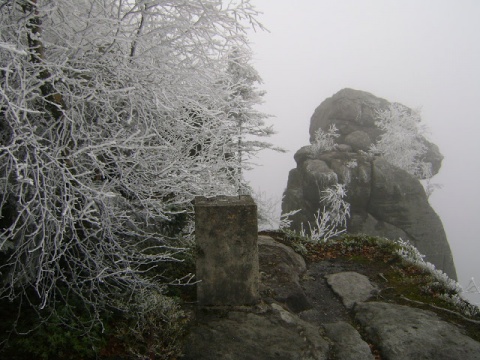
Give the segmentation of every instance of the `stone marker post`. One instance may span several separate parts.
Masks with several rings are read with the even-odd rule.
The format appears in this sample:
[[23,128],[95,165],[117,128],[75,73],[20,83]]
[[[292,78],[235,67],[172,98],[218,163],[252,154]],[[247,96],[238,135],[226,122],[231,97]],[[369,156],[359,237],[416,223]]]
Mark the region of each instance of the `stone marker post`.
[[197,247],[196,278],[200,281],[197,285],[197,299],[200,306],[209,305],[228,306],[255,304],[259,299],[259,277],[257,209],[256,205],[251,197],[242,195],[229,197],[225,196],[220,196],[212,198],[199,197],[195,198],[195,234]]

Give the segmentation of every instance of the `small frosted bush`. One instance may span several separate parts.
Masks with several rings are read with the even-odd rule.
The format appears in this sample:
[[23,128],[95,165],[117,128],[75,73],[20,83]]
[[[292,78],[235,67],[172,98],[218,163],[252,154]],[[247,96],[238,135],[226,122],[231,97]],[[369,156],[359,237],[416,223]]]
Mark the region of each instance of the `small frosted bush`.
[[172,359],[182,355],[181,342],[185,334],[188,317],[173,299],[155,291],[141,289],[128,304],[119,304],[118,308],[124,307],[123,322],[119,322],[114,330],[114,336],[121,341],[126,351],[132,358],[143,359],[149,358],[162,359]]
[[422,159],[427,150],[426,144],[422,140],[422,136],[425,131],[421,124],[421,118],[418,112],[416,112],[398,103],[393,103],[386,110],[377,110],[377,117],[376,126],[384,132],[380,137],[376,144],[372,145],[370,151],[372,153],[381,155],[392,164],[399,167],[416,176],[419,177],[427,170]]
[[317,154],[327,151],[330,151],[335,149],[337,145],[335,139],[341,135],[338,132],[338,130],[334,124],[332,124],[327,132],[323,131],[320,127],[315,133],[315,139],[312,145],[313,151],[316,155]]
[[[319,208],[315,216],[315,220],[313,224],[308,221],[308,232],[304,227],[302,223],[301,235],[308,238],[313,242],[317,242],[326,241],[343,233],[346,231],[347,221],[350,214],[350,204],[344,200],[346,193],[345,185],[338,183],[322,192],[323,196],[321,197],[320,202],[323,206],[323,212]],[[307,237],[307,233],[310,235]]]
[[429,273],[433,276],[435,280],[441,284],[449,291],[456,293],[461,293],[462,289],[461,285],[457,282],[449,277],[442,270],[436,269],[435,265],[431,263],[424,260],[425,256],[420,253],[419,250],[408,241],[399,238],[396,242],[400,247],[398,253],[403,259],[412,264],[413,264]]
[[432,276],[433,280],[428,286],[429,289],[434,288],[444,288],[443,292],[440,297],[451,304],[466,316],[476,316],[480,311],[478,307],[465,301],[461,296],[463,290],[460,284],[451,278],[442,271],[438,269],[431,263],[424,260],[425,256],[420,253],[418,249],[407,241],[400,238],[396,242],[400,247],[398,253],[406,262],[414,265],[428,273]]

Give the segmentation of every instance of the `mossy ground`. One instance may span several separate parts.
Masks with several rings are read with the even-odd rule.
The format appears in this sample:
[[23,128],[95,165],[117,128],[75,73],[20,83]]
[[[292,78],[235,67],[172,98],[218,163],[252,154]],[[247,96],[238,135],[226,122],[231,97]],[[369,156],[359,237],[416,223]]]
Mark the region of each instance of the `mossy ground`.
[[455,306],[443,298],[445,294],[450,295],[456,295],[435,279],[430,272],[405,260],[398,252],[400,245],[388,239],[364,235],[345,235],[337,239],[321,243],[311,243],[291,233],[273,231],[264,233],[285,244],[299,250],[308,262],[330,261],[348,264],[350,269],[354,263],[357,269],[377,284],[379,291],[375,300],[400,304],[432,311],[445,320],[455,324],[465,330],[468,335],[476,341],[480,341],[480,313],[470,317],[462,315],[462,307],[474,308],[474,306],[465,301]]

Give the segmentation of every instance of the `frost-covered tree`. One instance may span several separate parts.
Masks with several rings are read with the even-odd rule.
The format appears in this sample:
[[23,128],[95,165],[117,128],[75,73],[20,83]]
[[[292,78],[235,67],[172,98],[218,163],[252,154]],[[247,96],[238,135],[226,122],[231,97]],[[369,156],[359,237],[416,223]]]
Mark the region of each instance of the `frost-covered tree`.
[[274,132],[271,126],[265,126],[265,119],[269,116],[258,111],[256,105],[261,103],[265,92],[256,87],[261,84],[262,80],[255,68],[250,64],[251,60],[251,55],[249,52],[235,48],[229,55],[228,60],[228,66],[226,74],[226,79],[222,82],[229,94],[228,102],[227,116],[236,128],[236,132],[235,136],[232,140],[236,145],[235,154],[232,154],[237,162],[235,177],[239,193],[250,193],[252,192],[244,182],[242,172],[244,168],[249,168],[251,158],[260,150],[269,148],[279,151],[283,151],[282,149],[274,147],[269,143],[258,139],[267,137],[273,134]]
[[377,111],[378,120],[376,124],[380,129],[384,131],[377,143],[371,146],[370,151],[371,154],[380,154],[388,161],[394,165],[405,170],[419,179],[422,180],[427,196],[430,196],[433,191],[441,187],[441,184],[432,183],[432,164],[424,159],[428,149],[425,140],[426,127],[422,124],[422,120],[419,112],[410,109],[403,105],[397,103],[393,103],[386,109]]
[[[261,123],[262,115],[251,110],[258,99],[254,91],[248,96],[241,94],[256,78],[232,76],[232,53],[241,70],[247,42],[245,32],[248,26],[260,27],[255,18],[257,14],[248,0],[227,3],[218,0],[5,0],[0,2],[0,248],[2,252],[0,295],[12,299],[28,295],[28,301],[40,310],[74,296],[93,309],[91,316],[141,288],[159,289],[159,281],[145,276],[162,261],[174,261],[184,245],[175,241],[191,208],[191,201],[197,195],[235,194],[238,187],[226,169],[239,173],[244,164],[230,155],[240,150],[241,154],[258,149],[245,143],[240,147],[232,140],[251,133],[262,135],[271,132]],[[239,114],[248,114],[248,120],[244,120],[230,121]]]
[[432,172],[430,163],[425,162],[423,158],[427,151],[427,147],[424,141],[425,128],[421,123],[421,117],[419,112],[410,109],[405,106],[398,103],[393,103],[386,109],[377,111],[377,120],[375,124],[384,132],[380,137],[376,144],[372,145],[370,152],[375,154],[379,154],[392,164],[401,168],[421,179],[427,178],[431,177]]

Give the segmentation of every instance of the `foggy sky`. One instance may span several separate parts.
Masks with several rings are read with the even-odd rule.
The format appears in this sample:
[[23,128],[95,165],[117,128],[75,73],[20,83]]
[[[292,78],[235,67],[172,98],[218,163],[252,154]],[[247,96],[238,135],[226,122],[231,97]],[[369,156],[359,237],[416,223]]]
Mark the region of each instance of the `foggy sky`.
[[366,91],[392,102],[399,102],[412,108],[421,108],[422,119],[431,131],[426,136],[439,146],[445,158],[440,172],[432,181],[444,185],[431,196],[430,203],[442,219],[454,256],[460,284],[466,286],[472,276],[480,283],[479,239],[480,227],[480,161],[478,157],[480,153],[480,0],[470,0],[250,0],[263,14],[259,19],[271,32],[253,32],[249,35],[254,55],[253,63],[264,81],[262,88],[268,92],[261,110],[276,117],[271,121],[278,133],[270,141],[289,150],[286,154],[262,152],[256,162],[261,165],[246,175],[253,188],[279,201],[287,183],[288,171],[296,166],[292,155],[301,147],[308,144],[310,118],[317,106],[328,97],[345,87]]

